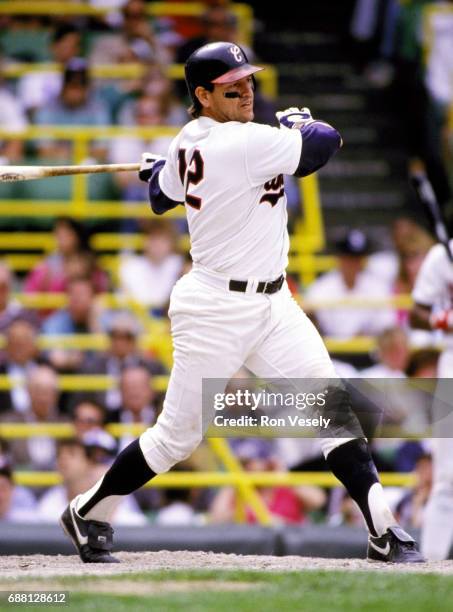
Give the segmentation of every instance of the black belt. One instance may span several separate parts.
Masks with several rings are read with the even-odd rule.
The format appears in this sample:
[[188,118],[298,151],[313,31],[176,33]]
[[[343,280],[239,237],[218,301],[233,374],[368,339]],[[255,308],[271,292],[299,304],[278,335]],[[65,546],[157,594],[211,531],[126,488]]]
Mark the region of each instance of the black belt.
[[[285,279],[283,275],[282,275],[273,281],[260,281],[257,286],[256,291],[258,293],[271,294],[275,293],[280,290],[283,285]],[[248,281],[230,280],[229,283],[229,290],[233,291],[242,292],[246,292],[248,284]]]

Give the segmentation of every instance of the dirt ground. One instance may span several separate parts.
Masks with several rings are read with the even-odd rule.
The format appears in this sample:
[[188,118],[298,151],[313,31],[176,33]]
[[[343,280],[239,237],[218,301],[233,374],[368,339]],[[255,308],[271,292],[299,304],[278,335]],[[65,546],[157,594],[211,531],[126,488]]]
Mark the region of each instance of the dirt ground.
[[115,554],[122,563],[116,564],[84,564],[75,556],[51,556],[41,555],[19,556],[0,556],[0,588],[5,588],[7,583],[25,579],[42,578],[70,576],[105,576],[157,570],[192,570],[196,569],[219,570],[235,569],[284,572],[288,571],[309,570],[371,571],[386,572],[432,573],[446,575],[453,575],[453,561],[433,562],[409,565],[392,565],[381,563],[372,563],[359,559],[330,559],[289,556],[282,557],[270,556],[223,554],[182,551],[178,552],[160,551],[156,552],[119,553]]

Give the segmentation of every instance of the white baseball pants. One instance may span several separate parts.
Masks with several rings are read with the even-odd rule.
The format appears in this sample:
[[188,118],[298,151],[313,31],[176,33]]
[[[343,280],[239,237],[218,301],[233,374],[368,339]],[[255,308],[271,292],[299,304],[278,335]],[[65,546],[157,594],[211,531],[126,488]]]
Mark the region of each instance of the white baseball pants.
[[[176,283],[171,296],[169,313],[174,347],[174,363],[162,411],[155,425],[144,432],[140,438],[140,447],[151,469],[156,473],[166,472],[175,464],[190,456],[202,440],[202,378],[220,378],[229,379],[244,365],[259,377],[284,379],[301,378],[338,378],[322,339],[312,323],[292,297],[286,282],[276,294],[258,294],[251,288],[244,293],[229,291],[227,278],[197,266]],[[325,454],[352,438],[325,438],[323,448]]]

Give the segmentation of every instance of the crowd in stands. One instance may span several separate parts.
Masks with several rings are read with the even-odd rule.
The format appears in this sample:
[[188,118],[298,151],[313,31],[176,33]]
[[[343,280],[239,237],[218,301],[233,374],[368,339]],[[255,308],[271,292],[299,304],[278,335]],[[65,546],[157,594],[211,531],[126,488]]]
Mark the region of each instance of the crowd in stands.
[[357,69],[370,86],[379,88],[388,87],[392,88],[394,105],[399,114],[400,126],[409,158],[409,170],[413,172],[423,170],[431,181],[438,200],[451,227],[453,227],[452,191],[453,169],[452,155],[453,55],[453,2],[449,0],[412,0],[405,2],[397,0],[356,0],[350,26],[350,32]]
[[[48,434],[0,442],[0,520],[56,522],[68,500],[95,483],[116,454],[136,436],[126,434],[114,439],[105,427],[112,423],[153,425],[162,407],[162,395],[153,389],[153,377],[168,374],[168,366],[140,343],[150,317],[166,320],[169,297],[174,284],[191,266],[177,245],[184,228],[180,223],[160,219],[147,222],[128,220],[123,229],[141,234],[144,243],[140,252],[121,251],[116,272],[103,266],[92,247],[87,224],[62,216],[53,224],[54,250],[25,275],[15,275],[5,262],[0,262],[0,333],[4,339],[0,363],[0,373],[8,377],[12,389],[0,391],[0,423],[57,423],[73,425],[73,437],[57,440]],[[127,0],[103,18],[0,17],[3,68],[18,62],[52,61],[62,66],[62,71],[33,71],[12,84],[4,78],[0,81],[0,127],[12,132],[0,145],[3,162],[16,163],[26,159],[66,161],[72,159],[72,143],[48,137],[26,144],[13,136],[27,125],[142,126],[181,126],[188,120],[186,92],[166,75],[171,62],[184,62],[192,50],[205,42],[237,38],[237,19],[228,2],[208,2],[202,20],[183,18],[148,18],[145,0]],[[378,250],[363,228],[354,228],[338,237],[331,249],[337,257],[337,266],[304,288],[292,277],[291,287],[302,295],[306,309],[323,336],[344,340],[373,335],[378,345],[365,364],[334,355],[338,373],[346,378],[389,379],[436,378],[439,336],[410,330],[406,308],[367,306],[366,301],[410,294],[421,264],[434,239],[411,218],[397,218],[391,229],[392,247],[386,251]],[[162,525],[231,522],[235,518],[237,492],[231,488],[206,491],[179,489],[146,489],[126,498],[113,519],[113,524],[146,525],[150,520]],[[262,488],[258,491],[278,524],[326,521],[330,524],[356,524],[360,519],[352,501],[339,488],[329,491],[317,486]],[[409,445],[403,438],[372,443],[378,466],[391,471],[415,472],[417,479],[413,489],[387,490],[402,526],[418,527],[431,484],[431,462],[428,445],[422,442]],[[246,471],[326,470],[318,439],[278,439],[271,441],[232,441],[232,448]],[[358,43],[379,39],[377,60],[398,58],[396,83],[408,78],[410,62],[419,62],[420,54],[410,60],[404,56],[404,32],[393,46],[392,25],[409,26],[408,10],[416,21],[426,2],[388,3],[380,36],[373,29],[378,21],[367,13],[370,3],[358,2],[352,28]],[[170,138],[153,139],[125,136],[110,141],[94,138],[89,155],[100,161],[137,162],[144,150],[165,154]],[[103,392],[61,391],[58,376],[65,374],[95,374],[111,376],[116,385]],[[41,339],[63,334],[105,334],[107,345],[103,351],[43,346]],[[419,397],[409,400],[418,410],[411,414],[408,400],[384,415],[384,425],[402,425],[422,432],[427,408]],[[28,488],[15,484],[13,474],[22,470],[56,470],[62,483],[52,488]],[[437,92],[435,46],[425,81],[412,82],[413,90],[423,85],[431,103],[437,103],[444,121],[446,104],[453,101],[452,92]],[[130,202],[146,200],[146,186],[132,173],[115,176],[119,199]],[[97,79],[90,70],[98,65],[139,63],[143,71],[135,77]],[[58,294],[67,300],[63,308],[26,309],[15,295]],[[114,311],[102,301],[102,294],[111,292],[135,301],[146,315],[145,319],[127,310]],[[440,195],[446,166],[441,155],[421,159],[435,180],[435,188]],[[273,104],[257,91],[257,121],[275,123]],[[179,470],[207,469],[206,449],[205,445]],[[364,306],[332,309],[321,302],[333,299],[364,299]],[[367,76],[376,82],[376,46],[371,46]],[[252,509],[244,509],[247,522],[257,522]],[[417,142],[410,155],[421,157]]]

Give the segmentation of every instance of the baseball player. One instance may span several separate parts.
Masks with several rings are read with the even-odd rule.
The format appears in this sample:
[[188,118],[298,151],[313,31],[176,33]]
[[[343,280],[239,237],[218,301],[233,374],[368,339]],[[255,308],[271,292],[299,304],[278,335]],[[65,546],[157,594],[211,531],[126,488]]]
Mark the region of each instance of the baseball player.
[[[437,372],[438,380],[433,407],[433,437],[432,441],[433,463],[433,487],[425,512],[421,541],[422,551],[428,560],[440,560],[447,559],[453,543],[453,410],[451,399],[451,389],[449,394],[449,379],[453,378],[453,265],[449,259],[445,247],[441,244],[435,244],[430,250],[424,260],[417,277],[413,291],[414,306],[412,310],[410,319],[413,327],[429,330],[443,330],[446,347],[439,359]],[[453,249],[453,239],[449,243]]]
[[[91,489],[75,498],[62,515],[62,524],[85,562],[112,562],[112,531],[108,521],[119,499],[191,455],[202,439],[202,378],[229,379],[244,365],[262,379],[338,378],[319,333],[290,294],[285,278],[289,242],[283,174],[305,177],[325,165],[343,144],[339,132],[325,122],[314,120],[308,109],[291,108],[277,114],[281,129],[253,123],[254,74],[263,68],[249,64],[243,50],[236,44],[221,42],[202,46],[189,57],[184,70],[192,105],[189,110],[192,119],[172,141],[167,158],[148,164],[146,154],[139,175],[148,182],[152,210],[159,214],[183,204],[186,210],[191,240],[192,270],[174,285],[169,309],[174,347],[174,363],[162,412],[155,424],[122,451],[104,477]],[[417,562],[423,560],[412,538],[399,527],[389,509],[364,437],[345,436],[323,438],[323,450],[330,468],[360,507],[370,532],[368,559],[395,562]],[[344,398],[340,392],[333,394],[331,406],[342,405]]]

